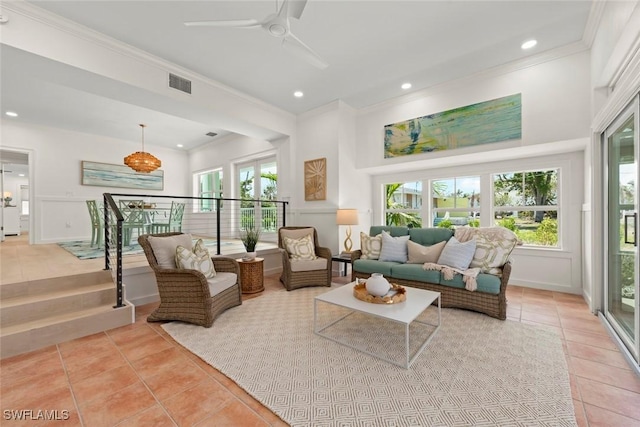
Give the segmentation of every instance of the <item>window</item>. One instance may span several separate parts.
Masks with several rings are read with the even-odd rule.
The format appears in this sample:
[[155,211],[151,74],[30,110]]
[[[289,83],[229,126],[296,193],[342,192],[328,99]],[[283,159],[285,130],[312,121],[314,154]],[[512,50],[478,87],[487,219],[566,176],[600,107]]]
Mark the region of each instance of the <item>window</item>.
[[480,215],[480,176],[474,176],[472,177],[459,177],[436,180],[431,181],[432,212],[433,226],[448,227],[452,226],[467,225],[478,227],[480,223],[479,219]]
[[386,225],[397,226],[422,227],[422,220],[420,211],[422,207],[422,182],[417,181],[413,182],[385,184],[385,198],[386,202],[385,209]]
[[22,185],[20,186],[21,208],[21,215],[29,215],[29,186],[27,185]]
[[[260,227],[263,232],[268,233],[277,231],[277,206],[273,201],[277,199],[277,165],[275,157],[270,157],[238,165],[238,173],[239,193],[241,200],[241,215],[240,228],[243,229],[252,224]],[[258,199],[262,201],[257,207],[253,200]],[[260,179],[255,179],[257,175]]]
[[557,247],[559,239],[558,228],[558,187],[559,169],[502,173],[493,175],[494,211],[494,218],[495,224],[508,228],[515,232],[525,245]]
[[196,196],[204,199],[198,200],[197,212],[211,212],[215,211],[216,201],[211,199],[223,197],[223,171],[219,169],[217,170],[212,170],[200,173],[195,175],[196,186],[197,190]]

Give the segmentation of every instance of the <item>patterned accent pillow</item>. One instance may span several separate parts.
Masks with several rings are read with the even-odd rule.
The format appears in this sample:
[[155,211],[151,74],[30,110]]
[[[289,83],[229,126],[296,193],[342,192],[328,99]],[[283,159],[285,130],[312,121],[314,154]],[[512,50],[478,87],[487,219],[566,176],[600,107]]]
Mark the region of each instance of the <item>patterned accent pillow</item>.
[[472,239],[476,239],[476,249],[470,267],[476,268],[480,268],[482,273],[497,274],[501,274],[501,268],[508,260],[515,246],[521,243],[517,235],[510,230],[503,227],[484,227],[480,228],[466,227],[457,227],[454,235],[458,240],[463,242]]
[[446,240],[429,246],[424,246],[410,240],[407,242],[408,254],[408,259],[407,263],[413,264],[434,263],[436,264],[442,251],[446,244]]
[[176,247],[176,265],[178,269],[187,269],[196,270],[202,272],[207,279],[215,278],[216,272],[211,257],[202,240],[203,239],[199,239],[192,250],[180,245]]
[[453,235],[449,240],[443,249],[437,262],[437,264],[449,266],[460,270],[464,270],[468,269],[473,258],[476,248],[476,240],[470,240],[466,242],[459,242]]
[[407,243],[410,237],[409,235],[396,237],[392,237],[390,234],[383,230],[381,233],[382,239],[382,247],[379,259],[381,261],[392,261],[404,263],[407,261],[408,254]]
[[361,253],[362,251],[361,259],[366,259],[377,260],[380,256],[382,245],[382,235],[370,236],[360,231]]
[[315,249],[311,235],[306,235],[306,236],[296,239],[284,236],[283,238],[285,247],[289,255],[291,260],[314,260],[318,258],[315,253]]

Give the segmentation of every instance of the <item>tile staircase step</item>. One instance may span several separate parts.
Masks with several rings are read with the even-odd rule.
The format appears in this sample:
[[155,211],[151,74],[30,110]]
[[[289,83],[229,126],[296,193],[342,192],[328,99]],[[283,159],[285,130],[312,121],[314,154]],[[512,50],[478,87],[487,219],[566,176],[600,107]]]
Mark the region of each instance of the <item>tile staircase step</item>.
[[68,289],[72,289],[88,285],[93,285],[107,282],[113,280],[110,271],[101,270],[93,272],[77,274],[29,281],[0,284],[0,300],[22,296],[33,295]]
[[5,327],[0,330],[0,358],[9,357],[52,345],[126,325],[132,324],[134,316],[134,307],[130,305],[114,309],[110,303],[90,308],[51,316],[32,321]]
[[94,272],[25,282],[0,285],[0,357],[7,357],[35,350],[44,347],[133,323],[134,319],[134,307],[130,305],[114,309],[116,290],[110,271],[98,271]]
[[72,289],[66,289],[32,295],[9,298],[0,300],[0,324],[4,327],[36,320],[58,314],[62,314],[106,304],[115,304],[116,298],[116,290],[113,281],[104,283],[79,287]]

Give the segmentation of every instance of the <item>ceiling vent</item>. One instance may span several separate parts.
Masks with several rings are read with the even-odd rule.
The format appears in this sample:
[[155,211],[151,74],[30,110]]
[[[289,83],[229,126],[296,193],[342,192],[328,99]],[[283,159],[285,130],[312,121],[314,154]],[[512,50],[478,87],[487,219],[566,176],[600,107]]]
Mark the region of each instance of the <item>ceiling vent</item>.
[[169,75],[169,87],[179,90],[186,93],[191,94],[191,81],[171,73]]
[[206,136],[213,137],[217,136],[217,133],[213,132],[208,132],[207,134],[206,132]]

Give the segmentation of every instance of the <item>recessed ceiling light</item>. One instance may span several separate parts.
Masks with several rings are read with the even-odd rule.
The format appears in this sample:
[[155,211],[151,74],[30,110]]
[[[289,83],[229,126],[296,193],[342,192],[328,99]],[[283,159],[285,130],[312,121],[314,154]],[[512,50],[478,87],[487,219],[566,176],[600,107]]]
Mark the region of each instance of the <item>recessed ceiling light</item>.
[[532,48],[537,45],[537,40],[533,39],[531,40],[525,41],[521,46],[521,48],[525,50],[528,49]]
[[177,144],[177,147],[182,148],[183,146],[183,144]]
[[304,96],[304,93],[301,91],[295,91],[294,94],[295,97],[300,98]]
[[26,176],[24,175],[26,174],[21,173],[17,176],[22,177]]
[[7,111],[5,114],[10,117],[16,117],[19,115],[15,112],[11,111]]
[[408,83],[403,83],[401,86],[402,89],[405,90],[410,89],[412,87],[411,83],[406,82]]

